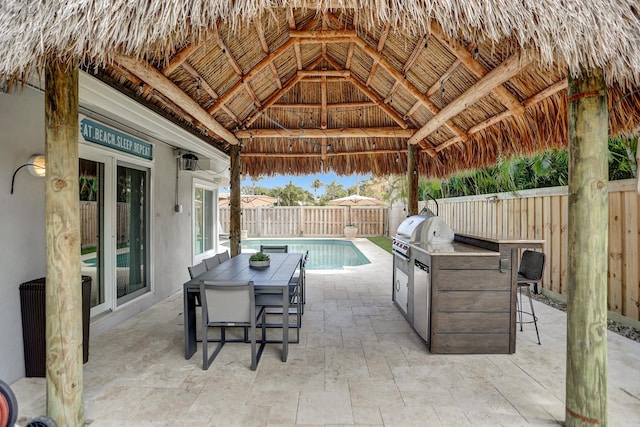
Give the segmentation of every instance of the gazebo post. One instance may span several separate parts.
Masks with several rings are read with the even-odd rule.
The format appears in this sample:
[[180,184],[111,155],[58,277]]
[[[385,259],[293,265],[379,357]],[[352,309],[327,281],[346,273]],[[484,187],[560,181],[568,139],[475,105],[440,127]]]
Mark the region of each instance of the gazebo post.
[[417,162],[418,152],[418,144],[409,144],[407,154],[407,169],[408,191],[408,215],[418,215],[418,182],[419,178]]
[[51,57],[45,65],[45,145],[46,171],[45,192],[46,276],[45,297],[46,313],[46,369],[47,413],[60,426],[83,426],[83,347],[81,274],[80,267],[79,185],[78,171],[79,167],[78,148],[78,62],[67,62]]
[[238,145],[232,145],[230,148],[230,195],[229,199],[230,217],[230,244],[231,256],[235,256],[241,253],[241,209],[241,186],[240,182],[241,168],[241,147]]
[[607,89],[603,69],[583,69],[581,77],[573,78],[569,72],[568,93],[568,126],[570,161],[569,169],[568,256],[566,398],[566,426],[606,425],[607,407],[607,284],[608,260],[608,130]]

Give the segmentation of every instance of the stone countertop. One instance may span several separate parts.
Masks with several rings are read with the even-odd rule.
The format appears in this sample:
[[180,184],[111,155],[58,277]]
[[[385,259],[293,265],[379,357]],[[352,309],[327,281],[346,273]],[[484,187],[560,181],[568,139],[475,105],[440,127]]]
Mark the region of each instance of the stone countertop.
[[411,247],[431,255],[454,256],[499,256],[500,253],[475,246],[457,242],[448,243],[433,244],[419,243],[411,244]]
[[485,235],[481,235],[462,233],[456,233],[456,235],[464,237],[486,241],[499,244],[526,244],[541,245],[546,241],[543,239],[526,239],[499,234],[495,234],[493,233]]

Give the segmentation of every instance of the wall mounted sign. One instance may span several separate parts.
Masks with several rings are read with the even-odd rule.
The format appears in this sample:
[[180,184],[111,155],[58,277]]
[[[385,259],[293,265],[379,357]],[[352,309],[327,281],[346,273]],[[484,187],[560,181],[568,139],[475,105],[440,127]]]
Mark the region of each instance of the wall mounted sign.
[[80,135],[85,141],[94,143],[145,159],[149,160],[153,160],[153,146],[149,143],[94,121],[85,117],[80,119]]

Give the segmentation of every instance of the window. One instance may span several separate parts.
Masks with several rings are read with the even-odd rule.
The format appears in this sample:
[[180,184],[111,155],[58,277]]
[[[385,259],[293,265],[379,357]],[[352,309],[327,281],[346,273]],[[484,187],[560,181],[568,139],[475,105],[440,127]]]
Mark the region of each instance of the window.
[[214,224],[216,223],[215,218],[215,200],[217,193],[214,187],[203,182],[196,181],[194,184],[194,199],[193,203],[194,257],[196,260],[204,257],[207,253],[215,248],[216,242],[215,240],[216,236]]

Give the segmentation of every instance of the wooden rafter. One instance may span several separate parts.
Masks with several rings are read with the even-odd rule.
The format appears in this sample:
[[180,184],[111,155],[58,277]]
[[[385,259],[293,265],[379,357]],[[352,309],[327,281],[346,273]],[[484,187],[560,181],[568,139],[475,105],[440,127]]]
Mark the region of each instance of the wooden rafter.
[[426,47],[426,43],[429,35],[423,35],[417,42],[410,56],[403,67],[402,71],[405,75],[409,70],[412,67],[424,48]]
[[279,99],[299,82],[303,79],[303,75],[295,74],[283,87],[283,88],[275,92],[266,100],[262,104],[262,108],[251,116],[246,120],[244,126],[248,127],[263,114],[264,110],[269,107]]
[[[363,151],[338,152],[332,151],[330,152],[325,149],[325,151],[321,153],[253,153],[243,152],[242,156],[247,158],[250,157],[265,157],[302,158],[315,158],[319,157],[325,160],[327,157],[348,156],[382,154],[394,154],[403,153],[407,151],[406,149],[375,149]],[[326,145],[322,146],[326,147]]]
[[[363,83],[359,79],[355,78],[354,80],[347,79],[353,84],[357,87],[378,106],[403,128],[406,128],[407,126],[406,122],[402,119],[399,113],[394,109],[386,104],[384,100],[382,99]],[[324,58],[333,68],[339,69],[340,65],[328,55],[324,56]]]
[[[186,61],[182,63],[182,68],[194,77],[194,78],[199,79],[199,83],[204,91],[215,100],[219,99],[219,95],[217,93],[202,77],[189,62]],[[228,115],[237,123],[239,123],[239,119],[237,117],[230,109],[223,105],[222,108],[225,112]]]
[[[485,76],[489,71],[481,64],[477,61],[469,51],[456,40],[447,38],[438,24],[432,21],[431,28],[432,34],[459,59],[461,60],[465,67],[469,69],[476,77],[481,78]],[[493,88],[492,91],[499,101],[506,107],[518,115],[524,113],[524,108],[517,98],[510,93],[504,86],[500,85]]]
[[326,129],[327,127],[328,114],[327,113],[327,77],[323,75],[321,85],[321,129]]
[[416,144],[420,140],[426,137],[470,105],[475,103],[492,91],[492,89],[508,80],[518,73],[533,61],[529,58],[524,58],[519,52],[510,57],[487,74],[481,79],[464,92],[461,96],[455,99],[446,106],[423,126],[408,142],[412,144]]
[[[429,88],[425,94],[428,99],[431,96],[437,91],[441,89],[443,85],[456,70],[461,63],[460,59],[456,59],[449,67],[440,77],[440,79]],[[422,104],[420,101],[416,101],[410,109],[405,115],[406,118],[411,117],[418,109]]]
[[[381,67],[395,79],[406,90],[434,114],[438,114],[440,109],[431,101],[419,90],[412,84],[406,80],[402,74],[385,58],[372,48],[365,41],[358,37],[354,38],[355,44],[373,59],[378,62]],[[459,138],[466,139],[466,135],[464,131],[452,122],[450,120],[446,120],[444,124],[451,131]]]
[[[253,20],[263,52],[268,56],[270,53],[270,49],[268,43],[264,34],[264,30],[260,19],[257,17]],[[280,89],[282,88],[282,84],[281,79],[276,66],[274,62],[269,63],[276,85]]]
[[230,144],[239,144],[239,140],[218,122],[195,101],[191,98],[159,71],[147,63],[128,57],[122,56],[118,56],[116,61],[142,80],[151,85],[158,91],[175,103],[181,106],[186,112],[197,120],[212,133],[217,135]]
[[256,75],[262,71],[272,63],[277,58],[288,49],[292,47],[295,43],[295,39],[290,39],[261,60],[253,67],[237,82],[225,93],[221,95],[217,103],[209,108],[209,112],[213,113],[219,109],[224,104],[234,97],[243,87],[243,81],[252,79]]
[[526,107],[531,106],[556,93],[567,88],[568,82],[566,77],[536,94],[525,100],[522,104]]
[[[326,106],[327,109],[334,109],[347,108],[354,109],[372,107],[376,106],[376,104],[370,101],[365,101],[363,102],[354,102],[332,103],[327,103]],[[273,103],[270,108],[285,108],[289,109],[304,108],[322,108],[322,104],[316,103],[307,103],[285,104]]]
[[[537,103],[558,92],[567,88],[567,78],[559,81],[527,99],[523,103],[524,107],[528,107]],[[515,114],[511,111],[507,110],[473,126],[467,131],[468,135],[472,135]],[[459,140],[451,139],[435,147],[435,153],[439,152],[460,141]]]
[[376,104],[392,119],[400,126],[404,129],[408,127],[406,123],[400,114],[388,105],[383,102],[385,101],[381,98],[356,77],[352,75],[346,79],[349,81],[361,91],[370,99]]
[[[380,54],[384,48],[384,44],[385,44],[391,27],[389,22],[387,23],[382,30],[380,38],[377,45],[376,50]],[[378,66],[378,63],[374,61],[371,68],[367,79],[365,84],[368,88],[375,74],[376,70]]]
[[255,129],[239,130],[235,134],[238,139],[256,138],[334,138],[410,138],[416,131],[416,129],[400,129],[396,127],[377,127],[375,128],[353,128],[319,129],[315,128],[309,129]]
[[162,74],[167,76],[173,72],[177,68],[182,65],[182,63],[186,61],[189,56],[193,53],[207,41],[210,35],[208,35],[199,41],[195,43],[191,43],[187,45],[177,52],[170,60],[168,65],[161,70]]

